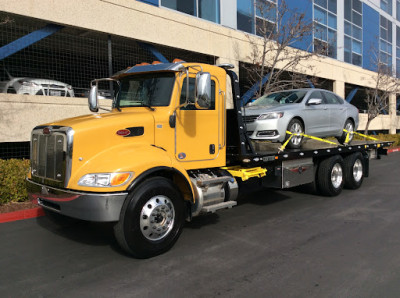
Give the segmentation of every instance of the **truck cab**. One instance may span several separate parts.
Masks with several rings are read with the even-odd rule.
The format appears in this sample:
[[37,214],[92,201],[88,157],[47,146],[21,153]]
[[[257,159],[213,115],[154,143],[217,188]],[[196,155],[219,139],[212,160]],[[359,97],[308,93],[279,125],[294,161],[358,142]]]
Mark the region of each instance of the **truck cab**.
[[[177,62],[148,64],[131,67],[107,79],[118,82],[119,89],[109,112],[99,114],[98,95],[98,80],[94,80],[89,98],[89,107],[93,114],[63,120],[38,126],[32,132],[31,170],[27,180],[29,196],[34,199],[49,212],[90,221],[107,221],[116,222],[116,236],[122,247],[130,253],[141,256],[153,255],[165,250],[179,235],[184,219],[201,213],[207,206],[213,210],[234,206],[237,193],[237,181],[226,171],[219,169],[226,165],[226,99],[231,90],[226,90],[227,73],[224,68],[203,64]],[[153,243],[164,243],[160,249],[136,249],[146,243]],[[135,226],[131,227],[131,219],[140,217]],[[131,240],[128,235],[139,235],[140,240]]]

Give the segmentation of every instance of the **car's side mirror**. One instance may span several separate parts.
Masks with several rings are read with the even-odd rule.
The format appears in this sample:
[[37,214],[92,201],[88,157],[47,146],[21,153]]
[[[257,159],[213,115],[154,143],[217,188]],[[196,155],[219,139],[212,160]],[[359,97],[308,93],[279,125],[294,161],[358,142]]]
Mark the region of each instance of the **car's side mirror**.
[[322,99],[312,98],[308,100],[307,105],[320,105],[322,103]]
[[91,112],[97,112],[99,111],[98,98],[98,86],[96,85],[92,85],[90,91],[88,101],[89,108]]
[[200,72],[196,75],[195,96],[195,107],[198,109],[209,109],[211,106],[211,77],[210,73],[206,72]]

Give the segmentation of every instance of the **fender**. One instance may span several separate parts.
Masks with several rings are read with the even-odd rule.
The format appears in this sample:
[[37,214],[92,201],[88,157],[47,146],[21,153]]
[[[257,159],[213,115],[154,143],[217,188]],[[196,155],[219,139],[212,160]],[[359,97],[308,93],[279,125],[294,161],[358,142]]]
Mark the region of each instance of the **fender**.
[[169,167],[162,166],[149,169],[140,174],[137,178],[133,180],[133,182],[128,186],[127,191],[129,192],[148,178],[152,176],[156,173],[165,173],[176,174],[183,180],[190,191],[190,197],[191,195],[190,201],[194,202],[195,198],[194,199],[194,194],[191,182],[189,177],[186,171],[183,172],[173,167]]

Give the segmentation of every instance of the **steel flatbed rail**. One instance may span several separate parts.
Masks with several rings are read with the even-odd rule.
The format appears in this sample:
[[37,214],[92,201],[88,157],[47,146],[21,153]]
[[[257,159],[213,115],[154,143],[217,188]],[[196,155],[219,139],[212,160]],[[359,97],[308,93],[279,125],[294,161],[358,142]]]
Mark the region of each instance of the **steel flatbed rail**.
[[280,145],[279,143],[265,142],[251,142],[255,152],[254,154],[246,154],[241,156],[235,155],[230,155],[235,161],[241,161],[243,166],[247,165],[251,166],[255,165],[259,166],[266,162],[290,160],[302,158],[308,158],[328,156],[338,154],[343,154],[373,150],[378,150],[377,155],[387,155],[387,147],[393,144],[393,142],[385,141],[352,141],[349,145],[345,146],[339,144],[333,145],[323,143],[313,140],[308,140],[303,143],[303,148],[299,149],[286,149],[283,151],[279,152]]

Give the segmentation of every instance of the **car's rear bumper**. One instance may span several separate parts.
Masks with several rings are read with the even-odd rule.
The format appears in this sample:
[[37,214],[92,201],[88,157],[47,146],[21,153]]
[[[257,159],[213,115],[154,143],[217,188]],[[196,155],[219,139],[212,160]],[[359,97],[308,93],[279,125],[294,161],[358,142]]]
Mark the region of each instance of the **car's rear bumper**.
[[32,181],[27,178],[27,185],[28,195],[30,199],[37,200],[39,205],[45,208],[64,215],[79,219],[91,221],[106,222],[118,221],[119,219],[122,206],[127,195],[127,193],[86,193],[54,188],[41,184]]

